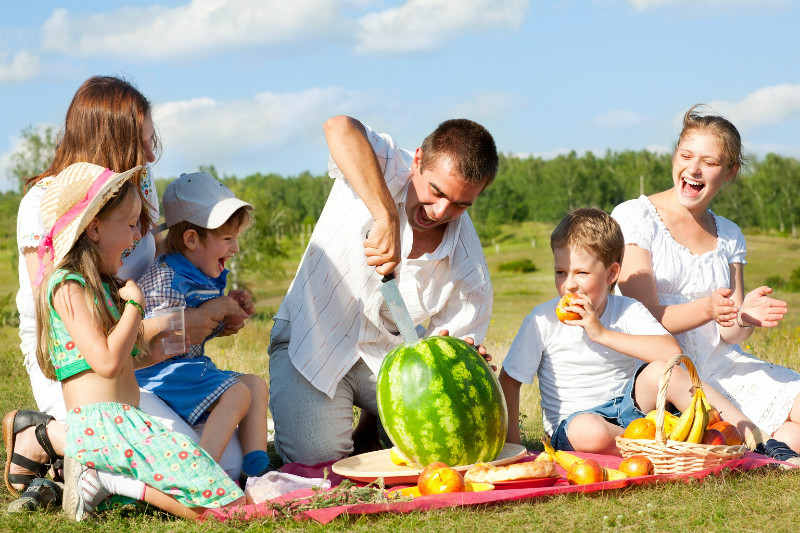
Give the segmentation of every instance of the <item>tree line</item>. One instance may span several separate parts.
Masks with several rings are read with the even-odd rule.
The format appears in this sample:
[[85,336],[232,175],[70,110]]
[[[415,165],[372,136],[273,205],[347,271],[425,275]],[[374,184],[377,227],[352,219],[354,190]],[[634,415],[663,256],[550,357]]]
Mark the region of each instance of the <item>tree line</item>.
[[[650,194],[669,188],[672,183],[670,155],[643,151],[608,152],[601,157],[589,152],[579,155],[573,152],[550,159],[501,155],[499,171],[495,181],[468,210],[482,240],[487,243],[500,234],[502,225],[530,221],[556,224],[572,207],[595,206],[610,212],[618,203],[645,194]],[[325,175],[313,175],[307,172],[293,177],[256,173],[245,177],[221,176],[213,165],[199,168],[214,175],[255,208],[255,224],[244,236],[242,261],[249,266],[259,266],[258,270],[269,270],[282,255],[281,241],[288,237],[306,239],[320,214],[333,182]],[[800,214],[800,162],[793,158],[770,154],[762,159],[752,161],[716,199],[711,207],[718,214],[731,219],[747,231],[769,232],[797,238],[797,219]],[[21,193],[7,192],[0,195],[0,216],[5,215],[7,220],[14,220]],[[9,238],[14,239],[14,224],[7,224],[1,231]],[[160,194],[171,179],[164,179],[156,183]],[[5,247],[12,244],[4,239]]]

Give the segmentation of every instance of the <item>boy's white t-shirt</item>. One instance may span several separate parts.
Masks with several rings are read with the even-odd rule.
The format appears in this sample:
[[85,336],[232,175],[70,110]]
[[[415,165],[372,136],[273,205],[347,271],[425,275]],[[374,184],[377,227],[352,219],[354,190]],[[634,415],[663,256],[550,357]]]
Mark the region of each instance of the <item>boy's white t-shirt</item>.
[[[561,421],[573,413],[593,408],[618,397],[643,361],[617,352],[590,340],[581,327],[563,324],[556,317],[555,309],[558,302],[557,297],[534,308],[524,321],[510,348],[502,366],[506,373],[515,380],[530,384],[538,374],[544,429],[550,436]],[[632,335],[667,335],[667,331],[639,301],[621,295],[609,294],[606,307],[599,320],[606,329]]]

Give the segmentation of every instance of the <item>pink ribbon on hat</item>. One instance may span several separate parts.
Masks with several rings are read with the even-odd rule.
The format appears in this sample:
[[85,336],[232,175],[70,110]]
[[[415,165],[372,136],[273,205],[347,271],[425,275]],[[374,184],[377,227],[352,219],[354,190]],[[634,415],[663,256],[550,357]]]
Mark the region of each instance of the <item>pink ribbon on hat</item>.
[[78,202],[56,221],[54,225],[41,240],[38,247],[37,254],[39,261],[39,267],[34,285],[38,286],[42,283],[44,275],[44,258],[48,250],[50,251],[50,259],[54,260],[53,236],[58,234],[78,216],[82,213],[95,197],[103,186],[115,173],[109,169],[105,169],[96,179],[87,192],[86,196]]

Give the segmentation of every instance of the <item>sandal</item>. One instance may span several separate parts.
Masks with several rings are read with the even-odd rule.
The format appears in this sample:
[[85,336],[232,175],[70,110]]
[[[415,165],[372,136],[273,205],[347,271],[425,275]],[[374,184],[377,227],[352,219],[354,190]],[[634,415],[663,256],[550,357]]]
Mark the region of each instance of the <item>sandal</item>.
[[[34,410],[15,410],[7,413],[3,420],[3,435],[6,453],[4,476],[7,489],[14,497],[19,497],[20,491],[13,488],[11,484],[22,484],[27,486],[37,478],[45,476],[51,464],[62,458],[55,451],[48,437],[46,427],[49,421],[55,419],[51,416]],[[15,453],[14,449],[16,434],[31,426],[35,426],[35,434],[38,442],[51,459],[46,463],[40,463]],[[11,463],[35,472],[35,474],[9,474]]]
[[8,507],[8,513],[25,512],[31,512],[41,510],[45,510],[51,507],[57,507],[61,506],[63,493],[63,487],[59,484],[49,479],[40,477],[33,480],[19,499],[11,502]]

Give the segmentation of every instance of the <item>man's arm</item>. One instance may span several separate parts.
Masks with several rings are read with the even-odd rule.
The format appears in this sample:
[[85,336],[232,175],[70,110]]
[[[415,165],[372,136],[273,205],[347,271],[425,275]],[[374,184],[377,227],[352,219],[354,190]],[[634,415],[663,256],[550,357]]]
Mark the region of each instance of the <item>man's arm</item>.
[[400,260],[400,240],[399,217],[396,205],[388,188],[377,158],[369,142],[364,126],[356,119],[345,116],[337,116],[327,120],[324,125],[324,131],[331,156],[339,169],[373,216],[374,222],[364,242],[364,251],[368,264],[376,267],[376,271],[382,275],[393,272]]

